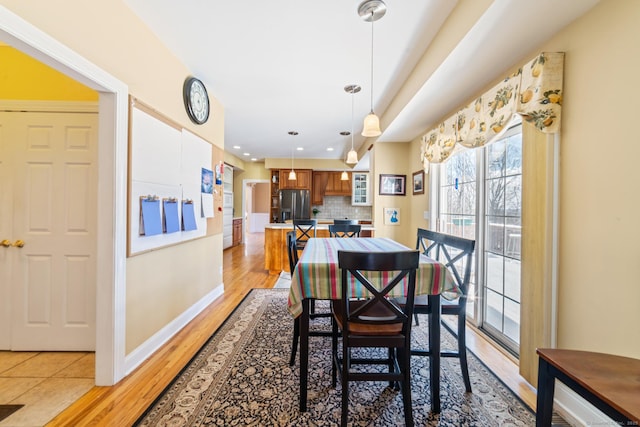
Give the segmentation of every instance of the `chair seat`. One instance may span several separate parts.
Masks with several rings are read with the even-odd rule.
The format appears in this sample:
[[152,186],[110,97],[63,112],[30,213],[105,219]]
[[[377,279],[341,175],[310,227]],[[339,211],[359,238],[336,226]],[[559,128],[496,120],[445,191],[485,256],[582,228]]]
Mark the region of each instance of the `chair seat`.
[[[365,336],[372,335],[382,335],[387,336],[400,335],[402,332],[402,323],[383,324],[379,325],[371,324],[363,324],[355,322],[349,322],[349,331],[351,335],[361,335]],[[367,309],[363,314],[359,316],[362,320],[370,321],[394,319],[396,314],[380,304],[373,304],[371,308]],[[340,304],[333,304],[332,313],[341,331],[343,328],[344,322],[344,318],[339,308]],[[367,302],[366,300],[356,300],[349,303],[351,309],[353,310]]]

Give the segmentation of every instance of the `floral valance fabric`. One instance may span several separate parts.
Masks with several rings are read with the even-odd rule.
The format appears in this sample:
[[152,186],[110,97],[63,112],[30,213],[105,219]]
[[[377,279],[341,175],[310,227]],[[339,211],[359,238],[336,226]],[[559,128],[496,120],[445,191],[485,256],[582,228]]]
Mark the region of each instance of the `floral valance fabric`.
[[483,146],[494,140],[505,131],[514,114],[520,114],[524,120],[533,124],[541,131],[547,133],[559,132],[561,115],[564,53],[542,53],[512,75],[507,77],[500,83],[423,136],[421,157],[426,171],[430,162],[437,163],[444,161],[450,156],[457,144],[469,148]]

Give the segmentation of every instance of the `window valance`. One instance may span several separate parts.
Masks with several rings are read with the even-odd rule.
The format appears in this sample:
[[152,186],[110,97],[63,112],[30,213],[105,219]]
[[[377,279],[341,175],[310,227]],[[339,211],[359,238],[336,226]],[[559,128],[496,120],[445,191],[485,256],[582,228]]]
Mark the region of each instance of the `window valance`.
[[430,163],[441,163],[450,156],[458,144],[464,147],[471,148],[483,146],[495,140],[505,131],[514,114],[520,114],[525,121],[534,124],[536,128],[545,133],[559,133],[561,114],[564,52],[545,53],[540,54],[514,73],[471,103],[463,107],[459,111],[422,137],[421,156],[425,171]]

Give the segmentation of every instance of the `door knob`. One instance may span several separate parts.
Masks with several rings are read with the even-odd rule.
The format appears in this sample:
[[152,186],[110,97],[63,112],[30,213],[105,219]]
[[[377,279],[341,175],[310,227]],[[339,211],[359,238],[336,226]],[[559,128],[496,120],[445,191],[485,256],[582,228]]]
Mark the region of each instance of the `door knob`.
[[3,247],[7,247],[11,246],[11,242],[9,240],[5,239],[0,242],[0,245],[5,246]]
[[16,240],[13,244],[12,246],[16,247],[21,248],[25,245],[24,241],[20,240]]

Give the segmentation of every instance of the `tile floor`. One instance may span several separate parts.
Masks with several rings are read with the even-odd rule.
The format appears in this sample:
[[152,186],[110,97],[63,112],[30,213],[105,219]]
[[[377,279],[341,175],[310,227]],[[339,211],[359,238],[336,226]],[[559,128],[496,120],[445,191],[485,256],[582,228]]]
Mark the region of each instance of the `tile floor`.
[[72,403],[77,400],[94,386],[95,370],[95,354],[91,352],[16,352],[0,351],[0,404],[24,404],[24,406],[4,420],[0,421],[0,427],[36,427],[43,426]]

